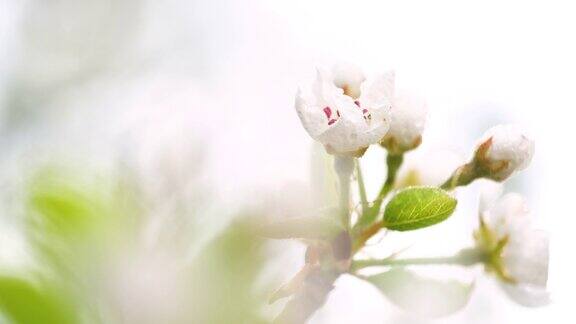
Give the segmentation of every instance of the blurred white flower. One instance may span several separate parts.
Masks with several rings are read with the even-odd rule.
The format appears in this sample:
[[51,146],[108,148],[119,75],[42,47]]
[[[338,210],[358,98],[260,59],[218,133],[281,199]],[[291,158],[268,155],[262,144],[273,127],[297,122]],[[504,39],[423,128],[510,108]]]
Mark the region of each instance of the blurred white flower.
[[500,190],[497,186],[489,193],[483,193],[481,201],[480,214],[481,223],[479,228],[475,233],[476,244],[487,254],[486,268],[489,272],[494,272],[500,280],[505,291],[512,299],[520,304],[531,307],[545,305],[549,300],[549,295],[546,288],[548,274],[549,252],[548,236],[545,232],[531,228],[529,220],[529,215],[525,200],[521,195],[514,193],[509,193],[497,199],[497,194]]
[[[393,92],[394,74],[390,72],[386,73],[371,81],[362,82],[363,77],[355,72],[346,71],[338,67],[333,75],[318,69],[317,77],[310,90],[306,92],[299,88],[296,98],[295,104],[297,112],[304,127],[311,137],[324,145],[328,153],[336,155],[361,156],[369,145],[377,143],[383,138],[390,126],[391,96]],[[358,84],[361,92],[356,97]]]
[[392,103],[391,118],[391,124],[390,129],[383,140],[381,144],[389,150],[392,154],[399,154],[413,149],[419,146],[422,140],[421,136],[425,125],[427,113],[427,107],[425,101],[421,97],[405,92],[401,92],[394,95]]
[[521,129],[514,125],[506,124],[508,125],[500,125],[490,128],[482,137],[475,151],[475,161],[479,167],[483,169],[486,174],[485,176],[493,180],[502,181],[509,177],[515,171],[519,171],[525,169],[529,164],[532,158],[534,151],[534,141],[527,136]]

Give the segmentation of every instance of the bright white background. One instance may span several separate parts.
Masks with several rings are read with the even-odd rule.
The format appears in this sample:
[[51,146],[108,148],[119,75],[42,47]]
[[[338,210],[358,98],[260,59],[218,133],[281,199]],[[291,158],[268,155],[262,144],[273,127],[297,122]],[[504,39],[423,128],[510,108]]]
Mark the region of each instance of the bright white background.
[[[204,140],[213,182],[222,196],[238,202],[264,191],[276,191],[290,183],[307,183],[311,141],[302,128],[293,109],[293,96],[299,82],[311,78],[317,65],[326,66],[341,60],[355,62],[369,74],[395,68],[400,86],[421,92],[429,103],[430,117],[423,149],[450,149],[466,155],[484,130],[495,123],[515,121],[530,130],[536,141],[536,155],[530,168],[513,180],[512,187],[528,195],[537,226],[550,231],[551,245],[550,288],[554,302],[546,308],[526,309],[509,302],[492,282],[481,279],[469,305],[463,312],[434,323],[573,323],[576,264],[574,258],[576,215],[573,209],[575,155],[576,65],[576,9],[571,1],[327,1],[298,0],[142,1],[138,10],[121,7],[117,1],[63,1],[54,14],[71,7],[69,14],[87,9],[89,18],[116,19],[119,29],[107,35],[101,29],[110,28],[106,21],[89,28],[79,19],[67,26],[66,13],[47,22],[62,24],[58,34],[42,34],[30,49],[20,37],[22,21],[27,17],[26,7],[38,1],[2,1],[0,7],[0,82],[7,83],[16,73],[41,84],[64,79],[92,60],[111,59],[102,76],[57,96],[54,104],[41,108],[56,111],[68,106],[107,125],[111,115],[162,105],[185,107],[189,131]],[[427,321],[404,315],[371,289],[349,278],[342,281],[323,312],[314,320],[335,323],[383,323],[423,323]],[[430,253],[450,253],[469,241],[473,214],[458,213],[446,224],[423,234]],[[80,44],[60,66],[35,52],[35,46],[53,48],[38,40],[70,36],[76,25],[88,32],[83,38],[105,39],[106,51],[93,55]],[[461,193],[472,197],[463,205],[474,209],[476,187]],[[68,51],[53,45],[55,55]],[[153,118],[167,118],[169,110]],[[368,157],[375,161],[380,157],[375,153]],[[3,116],[11,108],[2,106]],[[382,176],[376,165],[374,175]],[[4,117],[5,127],[12,121]]]

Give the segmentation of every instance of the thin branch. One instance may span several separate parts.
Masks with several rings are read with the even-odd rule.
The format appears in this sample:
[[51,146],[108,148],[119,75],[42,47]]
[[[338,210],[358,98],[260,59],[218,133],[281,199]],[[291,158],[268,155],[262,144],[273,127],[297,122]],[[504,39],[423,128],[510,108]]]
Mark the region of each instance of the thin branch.
[[486,258],[485,252],[476,248],[462,249],[459,253],[452,256],[438,257],[410,258],[402,259],[390,258],[382,259],[354,260],[352,267],[352,272],[363,268],[375,266],[398,266],[421,265],[455,265],[468,266],[484,262]]
[[362,228],[372,223],[376,219],[380,212],[383,202],[387,196],[392,190],[394,188],[394,184],[396,180],[397,173],[403,161],[403,155],[394,155],[388,154],[386,159],[387,167],[387,177],[378,195],[371,208],[370,208],[362,214],[356,225],[357,230]]

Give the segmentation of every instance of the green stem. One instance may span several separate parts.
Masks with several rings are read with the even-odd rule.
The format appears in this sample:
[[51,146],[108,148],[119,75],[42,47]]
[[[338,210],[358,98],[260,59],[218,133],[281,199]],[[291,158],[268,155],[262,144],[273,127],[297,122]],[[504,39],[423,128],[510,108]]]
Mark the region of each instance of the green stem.
[[486,260],[486,256],[485,252],[476,248],[467,248],[452,256],[440,257],[409,258],[405,259],[397,259],[393,258],[361,260],[355,260],[352,266],[352,270],[355,271],[363,268],[375,266],[397,266],[420,265],[453,265],[470,266],[475,264],[484,262]]
[[396,155],[388,154],[386,159],[387,165],[387,177],[385,182],[381,189],[372,209],[373,209],[377,215],[380,210],[382,203],[386,197],[393,188],[396,179],[397,173],[403,161],[403,154]]
[[366,195],[365,185],[361,168],[359,159],[356,163],[356,168],[358,187],[361,203],[362,209],[362,213],[366,212],[368,210],[367,193]]
[[369,239],[377,233],[383,228],[384,228],[384,224],[383,220],[376,222],[369,226],[358,234],[353,243],[353,254],[360,250]]
[[461,166],[455,170],[451,176],[441,185],[441,188],[445,190],[452,190],[459,186],[464,186],[469,184],[478,178],[479,173],[480,173],[474,162],[470,162]]
[[341,177],[340,182],[340,211],[342,224],[348,229],[350,225],[350,212],[349,208],[350,194],[350,178]]
[[345,156],[336,156],[334,162],[335,170],[339,178],[340,192],[340,216],[342,224],[347,230],[350,226],[350,192],[351,176],[353,172],[354,168],[354,158]]
[[395,155],[391,154],[388,154],[386,159],[387,167],[387,177],[372,207],[362,214],[357,224],[357,229],[360,229],[372,223],[377,217],[379,213],[382,206],[383,201],[393,188],[396,180],[397,173],[403,161],[403,154],[399,154]]

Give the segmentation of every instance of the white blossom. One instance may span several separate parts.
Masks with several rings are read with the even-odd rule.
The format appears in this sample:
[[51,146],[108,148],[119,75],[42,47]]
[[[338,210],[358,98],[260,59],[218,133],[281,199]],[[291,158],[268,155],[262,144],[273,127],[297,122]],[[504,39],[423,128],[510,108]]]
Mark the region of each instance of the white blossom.
[[421,97],[405,92],[400,92],[395,94],[392,101],[391,120],[391,126],[382,143],[392,154],[399,154],[414,149],[421,143],[421,136],[424,129],[427,113],[427,107],[425,102]]
[[538,306],[546,304],[550,298],[546,289],[548,273],[549,251],[548,236],[544,231],[533,229],[530,224],[529,215],[525,200],[521,195],[514,193],[509,193],[496,200],[494,194],[484,194],[481,203],[481,225],[475,235],[478,246],[485,251],[488,256],[486,266],[489,271],[494,271],[500,280],[505,292],[514,300],[520,304],[527,306]]
[[[338,155],[361,156],[369,145],[380,142],[388,130],[390,125],[391,94],[393,93],[394,74],[392,72],[386,73],[371,81],[360,82],[360,93],[358,97],[347,96],[343,89],[337,86],[334,76],[322,70],[318,70],[317,77],[309,91],[299,89],[296,98],[295,107],[303,125],[311,137],[324,145],[328,153]],[[346,81],[345,73],[340,73],[337,81],[339,85],[351,84],[351,88],[355,88],[360,78],[353,77]]]
[[508,125],[499,125],[491,128],[483,135],[476,149],[475,162],[486,172],[485,176],[493,180],[502,181],[509,177],[513,172],[525,169],[529,164],[532,158],[534,151],[534,141],[527,136],[521,129],[514,125],[506,124]]

